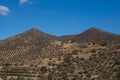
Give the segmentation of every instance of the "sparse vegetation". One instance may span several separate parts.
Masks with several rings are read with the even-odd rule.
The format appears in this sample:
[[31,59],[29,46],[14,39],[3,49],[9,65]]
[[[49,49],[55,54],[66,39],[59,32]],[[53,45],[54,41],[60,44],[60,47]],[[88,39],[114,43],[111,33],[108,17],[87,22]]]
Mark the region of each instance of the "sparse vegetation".
[[[120,52],[120,43],[118,36],[109,33],[99,31],[94,31],[94,29],[92,29],[85,32],[80,35],[70,37],[57,37],[51,36],[42,32],[37,31],[35,30],[31,30],[27,32],[14,37],[0,42],[0,77],[4,80],[120,80]],[[102,35],[104,39],[98,38]],[[96,32],[94,33],[90,33],[91,31]],[[108,39],[113,39],[113,41],[112,41]],[[92,35],[93,36],[88,36],[88,35]],[[98,32],[100,33],[95,33]]]

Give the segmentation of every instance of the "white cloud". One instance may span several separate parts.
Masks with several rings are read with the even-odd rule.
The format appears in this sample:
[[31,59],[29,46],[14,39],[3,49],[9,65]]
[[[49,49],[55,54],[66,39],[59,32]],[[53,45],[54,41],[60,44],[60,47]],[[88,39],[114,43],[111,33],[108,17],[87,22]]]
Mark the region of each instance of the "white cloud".
[[22,5],[30,1],[28,0],[19,0],[19,4]]
[[8,7],[1,5],[0,6],[0,14],[4,16],[8,15],[8,14],[10,11]]

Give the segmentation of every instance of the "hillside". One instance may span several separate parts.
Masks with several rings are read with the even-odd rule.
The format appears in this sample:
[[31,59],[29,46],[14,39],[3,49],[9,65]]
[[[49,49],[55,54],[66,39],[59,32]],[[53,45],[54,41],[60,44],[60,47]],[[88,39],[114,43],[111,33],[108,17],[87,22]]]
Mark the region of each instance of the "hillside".
[[80,34],[59,37],[52,35],[48,34],[33,28],[25,32],[1,41],[0,42],[0,77],[4,80],[120,80],[120,71],[119,73],[120,67],[120,35],[116,35],[105,31],[100,30],[96,28],[91,28]]
[[96,42],[96,43],[108,41],[112,41],[118,43],[120,42],[120,35],[113,34],[99,29],[92,27],[94,28],[91,28],[82,33],[76,35],[68,36],[70,35],[66,36],[64,36],[60,37],[64,40],[65,40],[69,39],[72,40],[76,42]]
[[32,49],[34,51],[38,48],[41,50],[42,47],[46,47],[44,46],[49,43],[50,40],[54,39],[55,36],[52,36],[36,29],[31,29],[25,32],[20,34],[13,37],[11,37],[0,42],[0,54],[2,55],[0,59],[4,61],[2,62],[6,61],[10,61],[12,59],[17,60],[15,59],[14,58],[20,55],[24,55],[31,52]]

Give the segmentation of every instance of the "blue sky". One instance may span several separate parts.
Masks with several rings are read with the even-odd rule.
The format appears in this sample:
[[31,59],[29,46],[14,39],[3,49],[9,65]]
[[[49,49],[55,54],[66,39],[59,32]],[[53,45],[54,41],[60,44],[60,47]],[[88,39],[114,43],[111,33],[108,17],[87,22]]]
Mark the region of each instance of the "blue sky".
[[0,39],[4,39],[26,31],[31,28],[36,28],[47,33],[59,36],[63,35],[74,34],[78,34],[91,27],[96,27],[113,33],[120,34],[120,0],[0,0]]

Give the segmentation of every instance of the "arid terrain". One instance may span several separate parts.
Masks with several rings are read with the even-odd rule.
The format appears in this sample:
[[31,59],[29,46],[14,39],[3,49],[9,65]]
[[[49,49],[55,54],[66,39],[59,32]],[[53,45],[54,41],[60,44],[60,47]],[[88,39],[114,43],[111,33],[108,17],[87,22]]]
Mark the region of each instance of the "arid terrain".
[[91,28],[87,30],[82,33],[74,35],[60,36],[60,37],[48,34],[33,28],[25,32],[9,38],[0,41],[0,80],[120,80],[120,35],[113,34],[96,28]]

